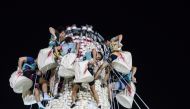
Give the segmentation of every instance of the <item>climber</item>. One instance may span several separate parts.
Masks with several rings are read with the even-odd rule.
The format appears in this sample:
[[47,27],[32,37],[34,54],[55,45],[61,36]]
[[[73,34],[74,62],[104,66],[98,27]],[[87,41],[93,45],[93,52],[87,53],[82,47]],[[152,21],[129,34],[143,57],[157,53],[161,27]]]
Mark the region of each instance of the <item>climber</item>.
[[49,47],[52,47],[59,46],[62,41],[63,41],[65,37],[65,33],[64,28],[60,26],[59,28],[58,26],[58,30],[55,30],[53,27],[49,27],[49,31],[51,35],[51,37],[49,43]]
[[119,35],[118,35],[112,38],[111,38],[110,42],[108,39],[105,44],[110,47],[113,47],[114,46],[118,48],[119,51],[120,49],[120,52],[123,45],[121,42],[123,38],[123,35],[121,34]]
[[[124,59],[123,60],[127,63],[125,60],[128,60],[124,58],[129,58],[127,59],[132,60],[132,58],[130,52],[126,52],[129,54],[128,57],[125,57],[123,56],[121,50],[120,52],[120,47],[116,46],[113,46],[114,47],[110,47],[111,51],[111,54],[108,60],[103,63],[101,67],[100,67],[96,73],[95,78],[96,80],[98,77],[98,76],[104,68],[109,67],[111,70],[111,72],[108,72],[107,75],[110,75],[112,80],[114,80],[110,83],[109,88],[109,90],[125,90],[123,89],[128,88],[128,91],[131,92],[130,86],[131,80],[133,76],[133,79],[135,79],[134,76],[135,75],[131,73],[131,71],[132,67],[130,67],[131,65],[129,65],[129,71],[125,72],[125,74],[122,73],[117,71],[112,65],[112,62],[118,58]],[[110,92],[110,97],[111,101],[112,94]],[[104,80],[104,82],[107,82],[107,80]],[[129,64],[132,64],[130,62],[129,62]],[[134,70],[136,69],[132,70],[132,71],[136,71]],[[111,43],[110,46],[112,46],[112,45]],[[104,76],[107,77],[108,77],[109,76]],[[129,87],[126,86],[128,86],[129,84]],[[135,66],[134,68],[136,68]],[[105,78],[107,79],[109,78]]]
[[41,74],[42,73],[38,70],[37,66],[36,61],[34,58],[30,57],[20,57],[18,61],[18,72],[24,73],[23,74],[23,76],[25,76],[33,81],[33,85],[29,90],[30,94],[31,93],[34,91],[35,98],[37,103],[39,107],[39,109],[44,109],[44,106],[41,104],[39,90],[39,85],[42,85],[42,90],[44,94],[43,100],[49,100],[51,99],[49,95],[47,93],[47,83],[43,81],[45,80],[41,79],[40,80]]
[[[94,71],[95,67],[97,67],[101,66],[96,63],[100,61],[103,59],[103,56],[101,52],[97,52],[96,55],[96,57],[94,61],[93,54],[93,50],[90,55],[86,55],[86,58],[84,55],[84,60],[90,60],[90,62],[88,64],[88,68],[87,68],[89,72],[93,75],[94,75]],[[99,97],[96,90],[95,89],[95,80],[91,81],[93,82],[89,82],[90,88],[92,92],[92,96],[93,96],[98,106],[98,108],[101,108],[101,105],[99,103]],[[81,86],[81,83],[75,83],[72,90],[72,103],[71,108],[72,108],[76,105],[75,101],[76,103],[76,99],[77,91],[78,91],[80,86]]]

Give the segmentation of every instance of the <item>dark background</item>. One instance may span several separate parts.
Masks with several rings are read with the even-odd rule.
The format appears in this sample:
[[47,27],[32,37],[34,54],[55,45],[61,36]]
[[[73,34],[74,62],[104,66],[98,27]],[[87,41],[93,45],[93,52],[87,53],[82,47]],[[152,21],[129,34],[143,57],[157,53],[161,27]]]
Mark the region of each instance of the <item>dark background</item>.
[[[100,1],[77,1],[58,2],[54,1],[48,2],[32,2],[28,1],[22,2],[14,2],[12,1],[1,4],[1,41],[1,84],[1,91],[0,96],[1,100],[0,105],[6,109],[23,109],[27,108],[23,105],[21,95],[13,92],[9,85],[9,78],[12,72],[16,70],[17,66],[17,61],[20,56],[32,56],[36,58],[39,50],[48,46],[48,42],[50,37],[48,31],[49,26],[57,27],[61,25],[65,26],[74,24],[81,25],[89,24],[94,26],[94,30],[98,31],[103,36],[107,39],[119,34],[123,34],[124,38],[123,42],[124,46],[124,50],[128,50],[132,53],[133,59],[133,64],[139,68],[136,75],[138,84],[136,84],[137,92],[149,106],[152,109],[185,109],[185,100],[180,97],[187,97],[184,89],[186,89],[183,84],[189,81],[184,77],[185,71],[185,51],[188,51],[185,48],[185,36],[189,36],[182,31],[189,30],[184,28],[187,22],[184,20],[188,19],[188,8],[186,3],[182,1],[181,2],[151,1],[136,1],[132,0],[128,1],[117,0],[117,2],[107,1],[102,2]],[[142,107],[142,109],[146,108],[137,100]],[[138,107],[134,106],[134,109]]]

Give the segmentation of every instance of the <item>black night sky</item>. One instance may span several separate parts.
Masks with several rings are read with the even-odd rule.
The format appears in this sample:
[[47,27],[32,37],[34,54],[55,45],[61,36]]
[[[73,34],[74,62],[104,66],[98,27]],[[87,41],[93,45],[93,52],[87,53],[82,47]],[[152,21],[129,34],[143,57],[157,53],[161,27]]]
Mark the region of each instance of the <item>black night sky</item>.
[[[125,36],[122,42],[125,45],[124,50],[127,50],[131,52],[133,57],[133,65],[137,66],[138,70],[136,75],[138,83],[136,84],[137,92],[149,106],[152,109],[184,109],[185,103],[183,103],[183,99],[179,99],[181,95],[185,97],[185,91],[182,95],[182,90],[181,88],[185,86],[181,84],[188,81],[184,79],[183,81],[179,80],[179,79],[183,78],[185,57],[184,58],[185,52],[185,34],[181,31],[187,18],[187,7],[185,6],[186,2],[180,2],[142,1],[136,1],[132,0],[128,1],[122,0],[102,2],[100,1],[85,1],[81,0],[62,2],[51,1],[51,2],[46,1],[42,2],[32,2],[27,0],[23,2],[9,2],[1,4],[1,46],[1,70],[1,94],[0,92],[1,106],[5,109],[27,109],[24,105],[22,101],[21,95],[13,92],[9,85],[9,78],[12,72],[16,70],[17,66],[17,61],[20,56],[30,56],[37,57],[39,50],[48,46],[49,37],[48,27],[50,26],[57,27],[61,25],[66,26],[76,24],[80,26],[88,24],[94,26],[94,30],[99,32],[105,39],[109,39],[109,38],[122,33]],[[146,108],[139,102],[143,109]],[[133,109],[138,109],[135,105]],[[182,106],[178,103],[182,103]]]

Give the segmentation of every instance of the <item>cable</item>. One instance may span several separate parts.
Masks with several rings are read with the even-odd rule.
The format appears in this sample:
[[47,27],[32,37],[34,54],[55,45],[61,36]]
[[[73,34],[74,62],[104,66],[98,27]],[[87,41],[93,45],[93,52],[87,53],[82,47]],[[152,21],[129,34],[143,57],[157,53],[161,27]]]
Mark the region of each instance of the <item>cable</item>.
[[141,109],[139,105],[138,104],[134,98],[134,101],[138,108]]

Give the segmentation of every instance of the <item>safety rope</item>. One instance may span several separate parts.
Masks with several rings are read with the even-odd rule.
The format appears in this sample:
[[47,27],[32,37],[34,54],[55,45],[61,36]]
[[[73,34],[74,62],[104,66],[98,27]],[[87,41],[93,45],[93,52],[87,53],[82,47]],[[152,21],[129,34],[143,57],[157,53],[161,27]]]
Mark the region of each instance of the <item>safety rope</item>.
[[138,104],[134,98],[134,102],[139,109],[141,109],[141,108]]

